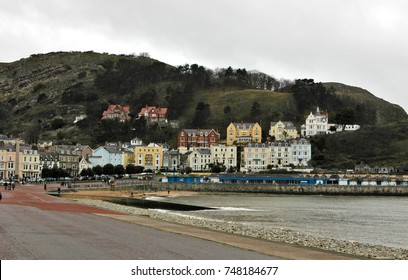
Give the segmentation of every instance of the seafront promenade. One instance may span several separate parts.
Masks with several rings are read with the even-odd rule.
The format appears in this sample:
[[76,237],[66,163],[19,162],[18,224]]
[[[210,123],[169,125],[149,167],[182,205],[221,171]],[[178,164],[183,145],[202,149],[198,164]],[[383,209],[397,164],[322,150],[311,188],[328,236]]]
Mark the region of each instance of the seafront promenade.
[[[300,246],[269,241],[196,227],[189,225],[182,225],[169,221],[147,217],[140,213],[122,212],[118,208],[104,209],[99,205],[87,206],[79,203],[48,195],[40,185],[17,186],[14,190],[2,191],[3,198],[0,204],[0,229],[2,233],[0,258],[4,260],[11,259],[76,259],[80,260],[91,259],[242,259],[351,259],[358,259],[361,257]],[[57,188],[51,184],[50,188]]]

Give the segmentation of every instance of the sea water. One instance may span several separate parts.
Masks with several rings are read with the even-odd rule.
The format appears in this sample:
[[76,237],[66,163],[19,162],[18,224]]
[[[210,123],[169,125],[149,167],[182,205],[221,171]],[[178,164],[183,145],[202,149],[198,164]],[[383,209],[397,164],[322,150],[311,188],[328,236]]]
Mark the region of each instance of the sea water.
[[238,222],[257,226],[288,229],[310,235],[380,245],[402,248],[408,249],[408,197],[362,196],[328,196],[308,195],[304,196],[296,195],[268,195],[227,194],[223,195],[213,195],[177,196],[159,199],[171,202],[212,207],[216,209],[212,210],[182,212],[187,215],[209,219]]

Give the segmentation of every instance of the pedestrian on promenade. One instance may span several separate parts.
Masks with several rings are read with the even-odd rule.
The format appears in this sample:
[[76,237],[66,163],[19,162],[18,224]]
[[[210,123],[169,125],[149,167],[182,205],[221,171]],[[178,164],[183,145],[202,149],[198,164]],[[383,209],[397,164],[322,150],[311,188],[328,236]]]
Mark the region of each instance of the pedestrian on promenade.
[[12,190],[16,189],[15,188],[15,183],[12,183]]
[[48,189],[47,188],[46,182],[44,185],[44,190]]
[[0,191],[0,202],[2,199],[2,195]]

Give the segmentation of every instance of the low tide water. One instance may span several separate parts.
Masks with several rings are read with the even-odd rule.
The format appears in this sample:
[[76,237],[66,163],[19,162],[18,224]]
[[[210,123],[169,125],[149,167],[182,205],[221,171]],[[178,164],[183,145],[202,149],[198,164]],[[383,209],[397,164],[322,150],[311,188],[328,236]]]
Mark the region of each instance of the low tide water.
[[159,199],[171,202],[204,206],[217,208],[213,210],[183,212],[183,215],[187,214],[192,216],[210,219],[239,222],[257,226],[288,229],[310,235],[364,243],[408,249],[408,197],[355,196],[321,196],[309,195],[305,196],[293,195],[265,195],[228,194],[224,195],[214,195],[178,196]]

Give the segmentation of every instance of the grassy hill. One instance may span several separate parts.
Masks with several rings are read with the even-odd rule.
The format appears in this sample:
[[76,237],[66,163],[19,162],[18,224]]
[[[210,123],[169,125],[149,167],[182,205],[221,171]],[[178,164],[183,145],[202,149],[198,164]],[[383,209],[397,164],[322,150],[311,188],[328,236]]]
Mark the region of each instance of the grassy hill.
[[359,131],[353,132],[346,132],[323,136],[318,136],[313,139],[313,156],[312,165],[327,169],[338,168],[345,169],[353,166],[357,163],[363,162],[374,165],[408,166],[408,139],[407,135],[408,125],[408,121],[402,121],[385,124],[364,126]]
[[339,83],[324,83],[325,87],[333,89],[335,93],[343,103],[345,107],[355,108],[357,112],[363,108],[368,109],[374,120],[371,124],[381,124],[407,119],[407,113],[398,105],[389,103],[384,100],[377,97],[372,94],[366,90],[361,88],[346,85]]
[[[201,102],[207,109],[203,128],[216,128],[224,138],[226,127],[231,121],[258,121],[267,136],[270,121],[286,120],[294,121],[299,129],[306,116],[317,107],[329,111],[330,123],[346,107],[354,112],[356,122],[364,128],[354,134],[342,134],[327,136],[325,148],[316,148],[314,163],[321,166],[344,165],[357,161],[400,161],[406,156],[408,135],[391,133],[399,127],[406,127],[408,116],[401,107],[378,98],[363,89],[336,83],[319,84],[309,81],[299,94],[294,88],[295,83],[281,84],[271,76],[256,72],[248,72],[244,69],[223,69],[217,72],[194,64],[177,67],[167,65],[146,56],[100,54],[92,52],[59,52],[35,55],[10,63],[0,63],[0,133],[20,137],[29,142],[35,142],[39,139],[49,139],[59,143],[73,143],[78,142],[95,146],[106,141],[127,141],[136,136],[147,142],[154,141],[176,144],[177,129],[149,128],[139,121],[123,124],[101,122],[101,114],[109,103],[129,104],[134,116],[144,104],[168,107],[172,119],[179,120],[181,128],[193,128]],[[358,155],[342,146],[352,147],[364,143],[363,139],[376,140],[371,144],[360,147],[384,147],[384,153],[375,152]],[[75,117],[84,114],[89,117],[85,120],[73,125]],[[256,114],[252,110],[256,102],[258,107]]]
[[[261,90],[251,89],[246,89],[242,90],[236,89],[226,90],[217,89],[213,90],[203,90],[196,92],[190,104],[191,104],[185,112],[182,118],[185,126],[191,125],[191,121],[195,113],[195,105],[201,102],[209,104],[211,111],[211,117],[208,126],[218,129],[221,135],[225,134],[226,126],[232,121],[254,121],[261,122],[261,125],[267,127],[270,121],[283,116],[287,112],[293,112],[294,108],[293,103],[293,98],[292,94]],[[251,115],[251,107],[254,102],[258,102],[262,113],[258,119],[254,119]],[[228,114],[223,111],[228,105],[232,112]]]

